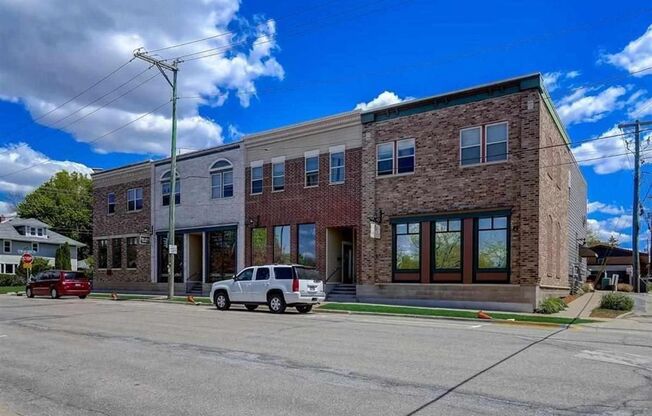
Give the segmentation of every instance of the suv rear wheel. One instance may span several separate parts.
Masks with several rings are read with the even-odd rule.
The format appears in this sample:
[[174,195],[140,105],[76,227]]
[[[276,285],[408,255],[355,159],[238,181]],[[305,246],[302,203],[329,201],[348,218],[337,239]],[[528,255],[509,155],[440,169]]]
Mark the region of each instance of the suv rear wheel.
[[60,297],[59,296],[58,292],[56,288],[52,288],[50,292],[50,295],[52,299],[56,299]]
[[214,303],[217,309],[220,310],[228,310],[230,307],[230,301],[227,294],[223,291],[219,291],[221,292],[217,292],[214,296]]
[[34,296],[33,292],[31,287],[27,287],[26,290],[26,296],[29,298],[33,298]]
[[298,312],[303,314],[307,313],[311,311],[313,306],[311,305],[297,305],[296,308]]
[[273,293],[268,296],[268,305],[270,312],[275,313],[279,313],[279,314],[284,312],[286,308],[286,304],[283,295],[280,293]]

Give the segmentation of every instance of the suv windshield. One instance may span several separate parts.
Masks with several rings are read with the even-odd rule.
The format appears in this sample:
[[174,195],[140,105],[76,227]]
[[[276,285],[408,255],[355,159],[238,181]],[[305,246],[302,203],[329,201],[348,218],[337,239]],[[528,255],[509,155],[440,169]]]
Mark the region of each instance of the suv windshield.
[[318,270],[317,270],[313,268],[299,267],[295,267],[297,277],[301,280],[320,280],[320,276]]
[[64,274],[64,280],[86,280],[87,278],[84,273],[78,272],[67,272],[65,273]]

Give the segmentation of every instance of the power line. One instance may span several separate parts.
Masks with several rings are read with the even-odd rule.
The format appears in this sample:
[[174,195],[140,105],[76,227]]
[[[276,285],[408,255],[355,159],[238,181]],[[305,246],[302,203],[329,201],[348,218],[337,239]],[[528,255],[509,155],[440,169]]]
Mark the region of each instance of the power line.
[[[170,102],[170,100],[165,101],[165,102],[146,113],[145,113],[134,119],[104,134],[99,136],[92,140],[84,143],[90,144],[95,143],[104,138],[126,127],[147,116],[152,114]],[[41,165],[52,163],[51,159],[40,162],[17,170],[6,174],[0,175],[0,178],[5,178]]]

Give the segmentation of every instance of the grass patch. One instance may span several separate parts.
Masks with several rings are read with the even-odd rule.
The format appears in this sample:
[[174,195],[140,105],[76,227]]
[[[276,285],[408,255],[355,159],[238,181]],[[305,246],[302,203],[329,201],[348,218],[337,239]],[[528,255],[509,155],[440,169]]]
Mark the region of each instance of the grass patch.
[[[322,310],[331,310],[357,312],[394,314],[422,316],[448,317],[455,318],[477,318],[477,312],[473,311],[461,310],[428,308],[401,306],[362,304],[329,303],[318,307]],[[596,321],[585,319],[578,319],[574,321],[573,318],[518,314],[514,313],[489,313],[494,320],[513,320],[523,322],[546,323],[564,324],[577,323],[590,323]]]
[[608,318],[612,319],[617,317],[625,313],[627,313],[626,311],[618,310],[604,309],[600,308],[596,308],[591,312],[590,316],[592,317],[599,318]]
[[1,286],[0,289],[0,294],[4,294],[14,292],[24,292],[25,288],[25,286]]

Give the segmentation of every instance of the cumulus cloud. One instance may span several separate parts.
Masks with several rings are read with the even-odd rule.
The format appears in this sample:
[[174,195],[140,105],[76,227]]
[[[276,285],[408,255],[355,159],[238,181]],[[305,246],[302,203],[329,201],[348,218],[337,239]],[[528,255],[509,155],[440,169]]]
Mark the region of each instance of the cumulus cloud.
[[573,79],[578,77],[581,73],[575,69],[571,71],[565,72],[560,71],[548,72],[543,74],[543,80],[546,87],[549,92],[553,92],[559,88],[562,81]]
[[[179,146],[185,148],[200,148],[221,143],[223,139],[223,128],[214,121],[201,116],[198,110],[199,105],[220,106],[232,95],[246,108],[257,95],[255,82],[264,76],[283,80],[284,70],[273,54],[278,50],[275,21],[258,17],[249,21],[237,15],[241,3],[237,0],[206,0],[198,2],[111,0],[79,3],[57,0],[44,4],[26,1],[0,3],[0,47],[3,51],[3,63],[0,67],[0,100],[22,103],[34,118],[43,117],[39,123],[71,133],[78,141],[88,142],[150,111],[169,100],[171,89],[161,75],[146,81],[158,72],[154,67],[139,75],[148,65],[140,60],[133,61],[101,84],[50,114],[44,115],[131,58],[133,49],[143,46],[151,50],[195,39],[221,35],[210,40],[159,52],[164,59],[194,53],[213,48],[210,52],[190,56],[180,65],[179,79],[178,126]],[[128,126],[91,144],[99,152],[117,152],[167,154],[170,129],[170,104]],[[211,53],[215,55],[204,59],[190,60]],[[14,141],[24,140],[24,136],[7,138]],[[67,116],[87,105],[84,109],[63,120]],[[121,99],[120,94],[133,90]],[[122,85],[116,92],[109,92]]]
[[412,100],[413,97],[400,98],[396,93],[388,91],[384,91],[372,100],[368,102],[362,102],[357,104],[354,109],[359,110],[365,111],[389,105],[397,104],[406,101]]
[[569,125],[578,123],[598,121],[614,110],[621,109],[626,104],[620,98],[627,93],[626,87],[618,86],[612,86],[594,95],[586,95],[591,91],[585,87],[577,88],[570,94],[562,98],[557,109],[559,115],[564,122]]
[[[82,164],[69,161],[60,161],[51,159],[40,152],[36,151],[26,144],[20,143],[21,144],[9,145],[0,148],[0,193],[5,193],[23,195],[33,190],[49,179],[57,172],[64,170],[86,174],[92,173],[92,169]],[[4,207],[7,208],[8,204],[4,201]],[[0,206],[0,210],[5,209]]]
[[620,231],[624,229],[620,227],[616,228],[613,228],[614,222],[612,221],[602,221],[594,219],[589,218],[587,221],[587,226],[595,235],[599,240],[604,242],[609,241],[611,237],[615,238],[620,244],[625,243],[631,241],[631,235],[627,233]]
[[631,108],[629,109],[628,114],[631,119],[641,118],[647,116],[652,115],[652,98],[646,98],[648,99],[635,100]]
[[621,51],[617,53],[605,55],[602,60],[628,71],[638,77],[652,74],[652,70],[648,70],[642,71],[646,68],[652,67],[652,25],[650,25],[642,36],[632,41]]
[[593,202],[588,202],[587,206],[587,210],[589,214],[594,213],[600,213],[612,215],[619,215],[624,214],[625,211],[623,207],[605,203],[598,201],[591,201]]
[[[622,135],[623,131],[614,125],[612,128],[600,135],[593,138],[601,137],[616,136],[602,139],[587,141],[572,149],[575,157],[581,166],[591,166],[596,174],[608,174],[624,170],[633,170],[633,155],[626,145],[625,142],[626,137]],[[652,138],[652,132],[642,134],[642,139],[641,151],[643,158],[652,157],[652,147],[647,140]]]
[[0,201],[0,216],[5,217],[10,217],[15,215],[16,213],[16,207],[11,203],[3,201]]

